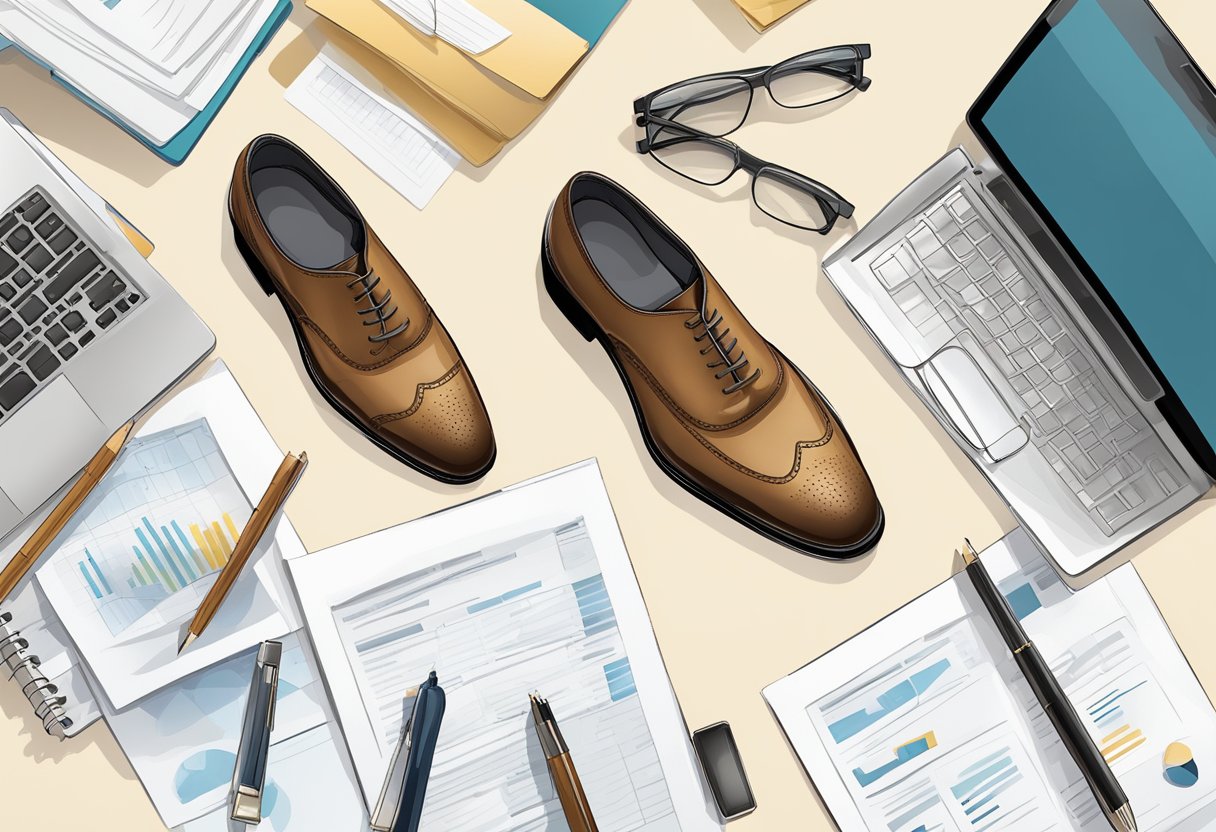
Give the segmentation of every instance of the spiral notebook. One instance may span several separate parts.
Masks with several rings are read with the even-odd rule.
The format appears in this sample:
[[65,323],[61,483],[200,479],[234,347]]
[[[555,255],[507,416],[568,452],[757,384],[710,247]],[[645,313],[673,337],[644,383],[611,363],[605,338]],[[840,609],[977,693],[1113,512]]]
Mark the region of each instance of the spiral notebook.
[[[960,573],[799,670],[767,687],[763,694],[842,832],[916,832],[1081,830],[1105,832],[1111,828],[964,574]],[[1018,529],[982,553],[984,564],[1055,674],[1127,794],[1141,831],[1197,832],[1216,824],[1216,713],[1134,567],[1128,563],[1082,590],[1070,592],[1026,532]]]

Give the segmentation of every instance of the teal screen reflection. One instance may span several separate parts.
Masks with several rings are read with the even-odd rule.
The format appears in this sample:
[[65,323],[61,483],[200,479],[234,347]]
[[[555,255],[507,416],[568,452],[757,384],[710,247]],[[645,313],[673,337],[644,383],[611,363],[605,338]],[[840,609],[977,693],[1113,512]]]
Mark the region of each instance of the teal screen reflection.
[[981,122],[1107,290],[1212,446],[1216,446],[1216,245],[1216,137],[1211,118],[1195,103],[1200,94],[1179,66],[1171,66],[1155,42],[1162,29],[1142,0],[1078,0],[1011,78]]

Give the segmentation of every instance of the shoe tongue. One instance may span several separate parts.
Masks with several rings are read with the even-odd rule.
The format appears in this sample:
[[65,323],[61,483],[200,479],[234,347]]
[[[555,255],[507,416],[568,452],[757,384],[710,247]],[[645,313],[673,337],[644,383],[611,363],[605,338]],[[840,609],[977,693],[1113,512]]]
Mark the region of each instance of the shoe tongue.
[[675,296],[658,308],[662,311],[691,310],[695,312],[700,310],[703,280],[693,280],[688,286]]
[[349,272],[357,274],[362,274],[364,273],[361,267],[361,255],[357,253],[346,260],[332,266],[327,271]]

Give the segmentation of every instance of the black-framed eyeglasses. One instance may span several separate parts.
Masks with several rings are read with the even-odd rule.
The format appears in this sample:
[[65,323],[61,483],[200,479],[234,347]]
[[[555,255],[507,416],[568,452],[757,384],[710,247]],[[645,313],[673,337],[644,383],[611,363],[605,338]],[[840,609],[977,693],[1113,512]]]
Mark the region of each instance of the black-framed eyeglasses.
[[864,61],[871,56],[870,44],[854,44],[818,49],[795,56],[772,66],[702,76],[673,84],[635,100],[634,110],[640,125],[646,120],[657,118],[675,122],[715,137],[725,136],[742,126],[750,109],[755,88],[764,87],[776,104],[788,108],[803,108],[823,104],[841,98],[854,90],[865,91],[870,85],[870,79],[864,75]]
[[651,118],[645,122],[646,138],[636,144],[639,153],[648,153],[670,170],[689,179],[710,186],[722,184],[742,168],[752,176],[752,199],[764,213],[788,225],[825,234],[830,231],[839,217],[851,217],[855,207],[826,185],[797,172],[761,159],[745,151],[733,142],[662,118]]

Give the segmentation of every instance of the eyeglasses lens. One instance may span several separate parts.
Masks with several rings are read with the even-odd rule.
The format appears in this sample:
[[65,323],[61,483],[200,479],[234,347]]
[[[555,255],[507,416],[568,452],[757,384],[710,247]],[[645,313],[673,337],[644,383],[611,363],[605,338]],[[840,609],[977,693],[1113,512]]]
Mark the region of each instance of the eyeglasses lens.
[[751,88],[746,81],[736,78],[696,80],[659,94],[650,102],[650,115],[662,118],[689,126],[713,136],[723,136],[739,127],[746,116],[751,100]]

